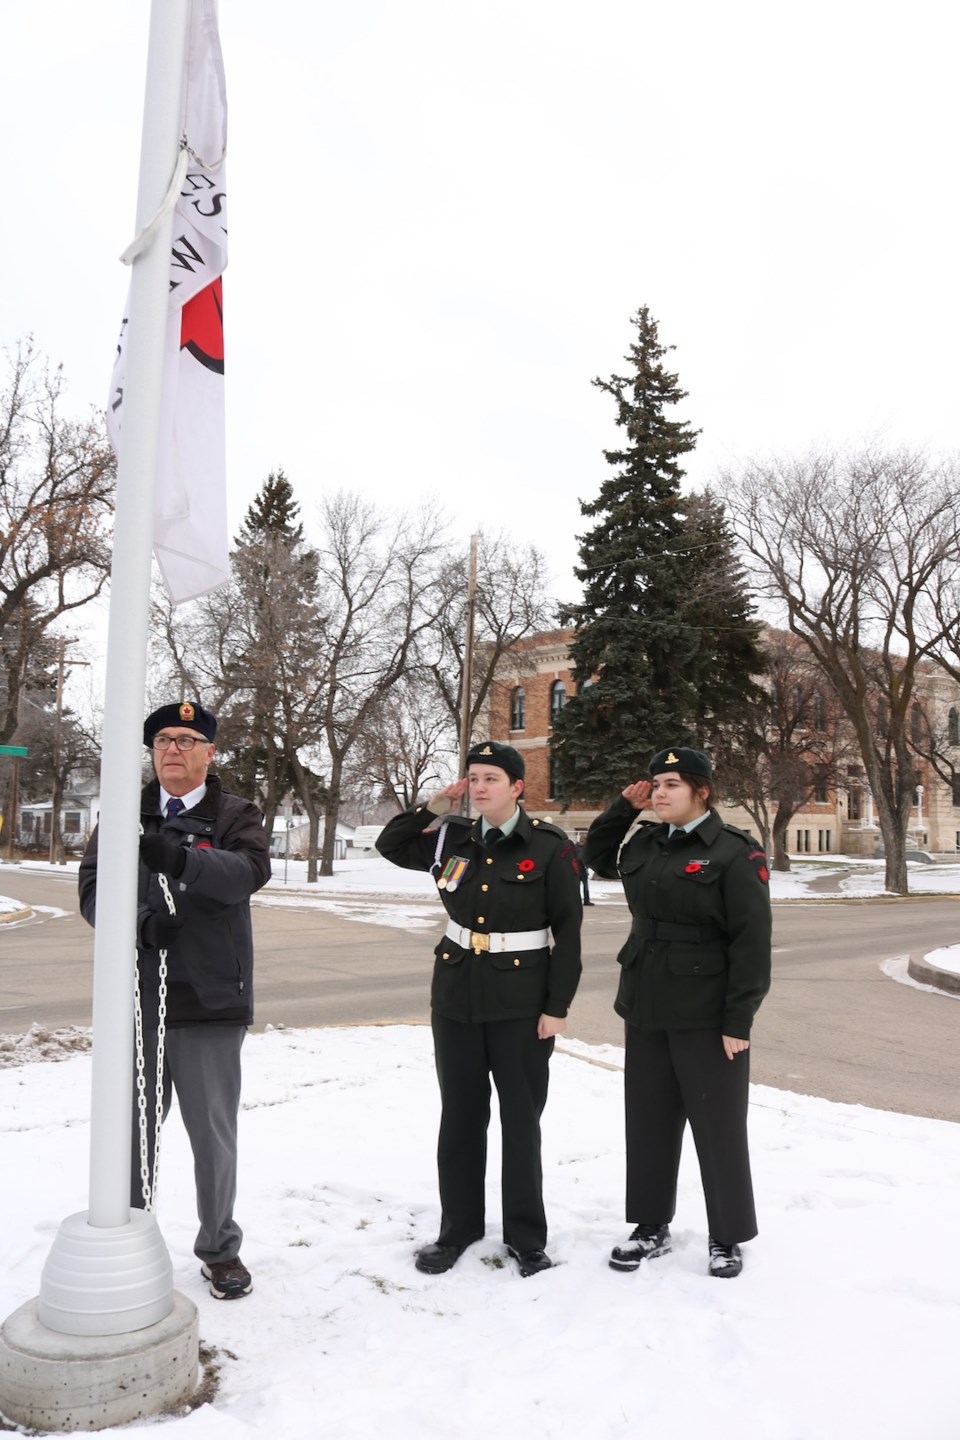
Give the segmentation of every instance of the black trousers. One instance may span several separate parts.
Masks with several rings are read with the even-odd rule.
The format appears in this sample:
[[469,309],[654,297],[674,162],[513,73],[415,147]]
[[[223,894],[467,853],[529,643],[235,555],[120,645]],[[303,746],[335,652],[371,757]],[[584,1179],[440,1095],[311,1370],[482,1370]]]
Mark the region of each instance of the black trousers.
[[555,1041],[537,1039],[537,1018],[493,1022],[461,1023],[433,1013],[432,1024],[442,1107],[438,1152],[439,1187],[442,1211],[439,1244],[464,1246],[482,1237],[485,1230],[485,1176],[492,1075],[498,1092],[502,1135],[502,1209],[504,1242],[519,1252],[545,1248],[547,1231],[542,1194],[540,1119],[547,1099],[549,1061]]
[[689,1119],[697,1151],[711,1237],[727,1245],[751,1239],[758,1234],[747,1140],[749,1049],[727,1060],[719,1030],[648,1031],[626,1024],[625,1097],[627,1173],[626,1217],[629,1224],[667,1224],[674,1218],[683,1132]]

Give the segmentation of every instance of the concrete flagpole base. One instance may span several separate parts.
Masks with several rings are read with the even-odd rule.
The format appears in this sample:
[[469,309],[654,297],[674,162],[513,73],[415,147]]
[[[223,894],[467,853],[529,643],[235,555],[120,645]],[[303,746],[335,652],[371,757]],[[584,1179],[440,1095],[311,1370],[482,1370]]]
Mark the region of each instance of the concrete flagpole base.
[[11,1315],[0,1328],[0,1412],[9,1421],[42,1432],[95,1431],[151,1417],[189,1397],[198,1383],[198,1316],[195,1304],[173,1291],[172,1306],[163,1320],[133,1332],[106,1336],[65,1334],[50,1330],[39,1319],[39,1300],[30,1300]]

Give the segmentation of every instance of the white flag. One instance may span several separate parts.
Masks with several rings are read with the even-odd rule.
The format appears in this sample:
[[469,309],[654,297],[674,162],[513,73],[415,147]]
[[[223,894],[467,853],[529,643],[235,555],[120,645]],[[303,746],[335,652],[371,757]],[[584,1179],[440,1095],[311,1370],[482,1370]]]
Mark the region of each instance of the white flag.
[[[170,274],[170,306],[165,345],[161,430],[157,469],[153,550],[174,604],[198,597],[222,584],[229,576],[226,502],[222,275],[227,259],[226,190],[224,168],[227,114],[223,68],[218,32],[216,0],[192,0],[186,63],[183,130],[187,167],[176,199]],[[107,413],[108,432],[118,458],[121,444],[127,320],[123,320]]]

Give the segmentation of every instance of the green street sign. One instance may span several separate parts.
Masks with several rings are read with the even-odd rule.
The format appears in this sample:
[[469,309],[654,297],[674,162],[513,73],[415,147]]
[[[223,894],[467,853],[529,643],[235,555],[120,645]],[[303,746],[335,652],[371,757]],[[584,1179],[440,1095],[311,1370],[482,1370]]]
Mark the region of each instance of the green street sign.
[[27,747],[0,745],[0,756],[27,757],[29,752]]

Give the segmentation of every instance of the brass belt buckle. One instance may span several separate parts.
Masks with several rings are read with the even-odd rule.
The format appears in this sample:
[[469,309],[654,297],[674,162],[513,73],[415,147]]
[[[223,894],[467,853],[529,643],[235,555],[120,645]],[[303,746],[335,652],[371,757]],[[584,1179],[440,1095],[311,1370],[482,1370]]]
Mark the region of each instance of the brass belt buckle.
[[470,942],[470,946],[477,956],[484,952],[488,952],[490,948],[490,938],[488,934],[475,932],[471,932]]

